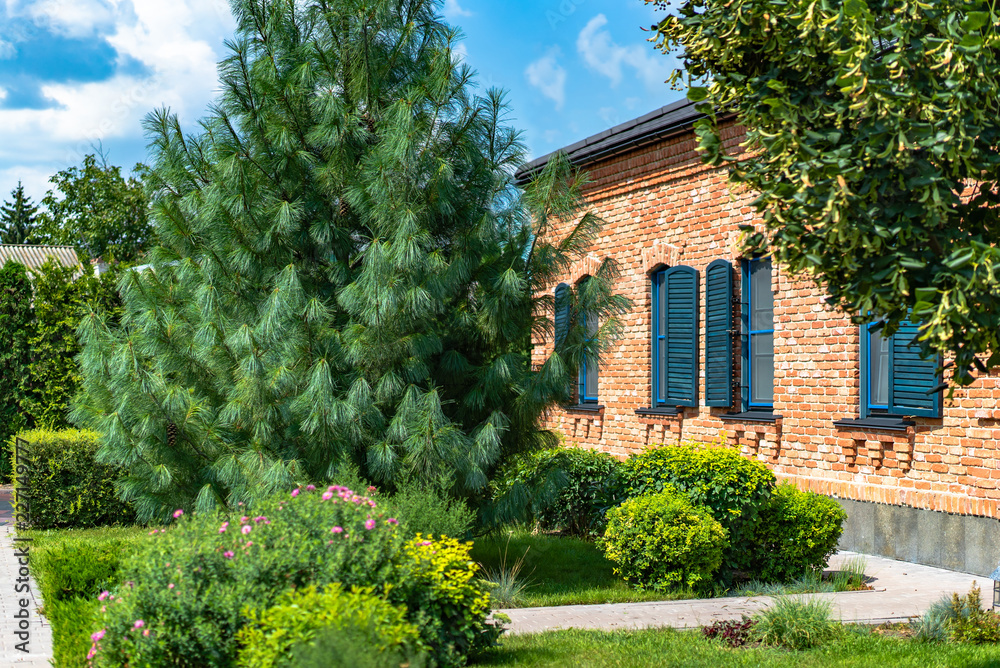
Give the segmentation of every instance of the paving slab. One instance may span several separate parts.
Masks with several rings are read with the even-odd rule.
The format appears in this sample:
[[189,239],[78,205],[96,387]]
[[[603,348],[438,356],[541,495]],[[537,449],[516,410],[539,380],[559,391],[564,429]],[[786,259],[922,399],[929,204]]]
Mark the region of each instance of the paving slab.
[[[35,582],[30,575],[30,544],[28,550],[28,582],[20,581],[22,564],[20,555],[21,545],[17,543],[14,528],[9,521],[0,520],[0,594],[0,666],[16,668],[38,668],[49,667],[52,656],[52,637],[50,624],[38,611],[42,601]],[[17,591],[27,583],[29,591]],[[26,618],[26,630],[20,623]],[[20,637],[18,633],[27,633]]]
[[[832,556],[829,570],[837,570],[848,559],[863,558],[867,563],[865,571],[872,589],[867,591],[804,595],[803,598],[818,598],[833,601],[833,616],[843,622],[874,623],[905,621],[922,615],[932,603],[954,592],[966,593],[976,581],[983,590],[984,599],[992,600],[992,581],[973,575],[879,557],[844,551]],[[729,597],[677,601],[507,609],[498,611],[510,616],[510,633],[533,633],[570,628],[607,630],[669,627],[681,629],[696,628],[720,620],[730,620],[757,613],[773,604],[772,597]]]

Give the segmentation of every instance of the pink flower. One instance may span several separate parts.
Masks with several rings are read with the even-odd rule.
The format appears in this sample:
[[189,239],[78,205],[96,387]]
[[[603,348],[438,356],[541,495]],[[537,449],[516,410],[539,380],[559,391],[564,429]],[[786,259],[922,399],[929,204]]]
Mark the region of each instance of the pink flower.
[[220,534],[225,532],[230,524],[228,522],[224,522],[221,526],[219,530]]
[[89,660],[91,659],[96,655],[97,651],[96,646],[92,646],[88,653],[85,657]]
[[337,534],[343,533],[343,528],[339,526],[334,526],[331,530],[332,533]]
[[297,488],[291,492],[291,495],[293,498],[298,496],[300,492],[301,491]]
[[150,531],[148,535],[153,535],[157,533],[157,530],[152,530],[154,531]]
[[259,523],[263,522],[267,524],[269,524],[269,522],[266,516],[259,516],[253,519],[255,523]]
[[252,529],[252,527],[248,525],[244,525],[241,530],[242,534],[246,535],[250,533]]
[[169,583],[171,584],[168,584],[168,589],[174,589],[175,585],[173,583]]
[[421,547],[433,545],[430,541],[422,541],[417,543],[417,546],[421,546]]
[[143,620],[140,619],[135,621],[133,627],[134,629],[138,629],[142,628],[145,624]]
[[375,520],[369,517],[367,521],[365,523],[365,529],[367,530],[371,530],[375,528],[376,524]]
[[224,557],[228,559],[232,559],[234,556],[234,552],[232,551],[225,551],[223,554]]
[[107,600],[110,595],[110,591],[103,591],[99,594],[98,599],[99,601],[103,601]]
[[398,520],[394,518],[389,518],[387,521],[388,524],[393,526],[398,525]]
[[106,633],[105,629],[101,629],[91,635],[91,638],[94,643],[96,643],[103,639]]
[[240,521],[242,524],[246,524],[247,523],[249,519],[247,516],[243,516]]
[[150,633],[149,629],[144,629],[142,633],[142,635],[147,637],[151,634]]
[[322,499],[324,500],[328,500],[332,498],[333,498],[333,493],[328,491],[322,495]]
[[369,494],[370,493],[374,493],[377,492],[377,488],[374,486],[369,486],[367,490]]
[[314,485],[310,484],[306,486],[306,490],[309,491],[313,491],[317,488]]
[[173,513],[173,517],[176,519],[180,518],[184,513],[183,509],[178,509]]

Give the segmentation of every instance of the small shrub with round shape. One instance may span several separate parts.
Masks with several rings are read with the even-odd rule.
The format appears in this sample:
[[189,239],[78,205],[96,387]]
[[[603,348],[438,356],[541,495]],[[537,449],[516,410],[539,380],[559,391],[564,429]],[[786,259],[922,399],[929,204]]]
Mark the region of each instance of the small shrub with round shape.
[[736,449],[695,444],[682,444],[655,448],[633,456],[624,463],[624,473],[629,495],[638,495],[654,493],[671,487],[687,495],[693,503],[707,507],[719,523],[727,530],[730,546],[725,556],[725,563],[729,568],[747,570],[747,558],[752,549],[753,529],[775,486],[775,476],[762,462],[743,457]]
[[723,560],[723,554],[729,545],[726,531],[707,509],[694,505],[686,496],[669,489],[662,492],[632,498],[608,512],[608,526],[600,544],[607,558],[615,564],[615,572],[629,584],[639,588],[661,590],[686,587],[702,590],[710,585]]
[[835,550],[842,533],[847,514],[835,500],[815,493],[801,491],[791,484],[783,484],[778,486],[761,511],[759,520],[753,530],[747,570],[757,579],[767,582],[789,582],[806,573],[823,571]]

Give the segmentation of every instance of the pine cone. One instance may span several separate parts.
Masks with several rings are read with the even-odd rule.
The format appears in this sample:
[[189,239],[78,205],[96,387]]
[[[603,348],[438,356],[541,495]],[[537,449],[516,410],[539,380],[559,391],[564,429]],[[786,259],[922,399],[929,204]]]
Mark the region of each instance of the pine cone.
[[175,423],[169,422],[167,426],[167,445],[172,448],[175,446],[178,433],[178,429]]

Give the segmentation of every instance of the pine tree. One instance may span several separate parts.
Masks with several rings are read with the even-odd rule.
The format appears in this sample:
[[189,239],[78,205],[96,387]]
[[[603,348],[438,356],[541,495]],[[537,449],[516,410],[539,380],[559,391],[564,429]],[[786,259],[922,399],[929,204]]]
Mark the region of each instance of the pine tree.
[[[552,333],[552,281],[586,250],[601,222],[580,208],[584,179],[556,159],[522,197],[511,181],[524,156],[519,134],[505,125],[504,97],[496,90],[476,95],[470,69],[452,56],[458,33],[440,21],[437,0],[241,0],[233,3],[238,29],[221,69],[222,93],[198,136],[186,136],[175,117],[162,110],[146,119],[153,146],[149,183],[159,246],[150,251],[152,271],[126,272],[120,284],[125,309],[118,330],[94,312],[81,324],[83,384],[74,418],[105,434],[102,458],[131,467],[121,489],[143,517],[160,517],[177,507],[205,509],[253,500],[299,481],[329,479],[343,463],[354,463],[368,476],[390,486],[406,476],[452,480],[456,495],[481,492],[498,462],[513,453],[552,441],[537,425],[542,411],[569,398],[568,379],[583,359],[601,356],[618,333],[627,301],[611,292],[617,268],[609,261],[571,297],[571,312],[598,314],[602,332],[594,338],[577,323],[539,370],[531,368],[531,333]],[[569,237],[552,240],[553,221],[579,220]]]
[[19,182],[17,187],[11,191],[12,201],[5,201],[0,207],[0,244],[36,244],[44,242],[38,232],[39,218],[39,209],[24,192],[23,184]]

